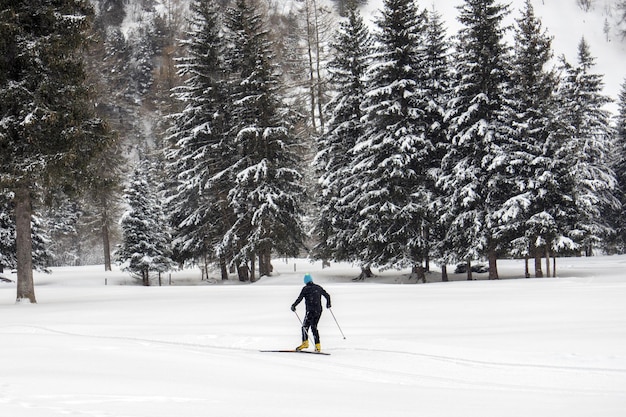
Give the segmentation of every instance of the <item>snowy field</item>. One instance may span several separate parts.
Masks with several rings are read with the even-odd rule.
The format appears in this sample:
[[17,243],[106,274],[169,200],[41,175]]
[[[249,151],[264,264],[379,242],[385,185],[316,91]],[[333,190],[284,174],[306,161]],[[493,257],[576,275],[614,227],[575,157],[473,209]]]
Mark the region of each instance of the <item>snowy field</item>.
[[[263,417],[343,416],[373,417],[396,416],[505,417],[576,416],[623,417],[626,411],[626,257],[598,257],[558,260],[559,278],[485,280],[485,273],[476,281],[438,282],[438,273],[429,274],[430,284],[409,284],[405,272],[385,272],[365,284],[350,281],[359,271],[341,264],[322,269],[318,262],[274,260],[276,275],[250,285],[199,282],[199,272],[187,271],[173,275],[171,286],[138,287],[122,272],[101,272],[103,267],[59,268],[51,275],[36,274],[37,305],[15,305],[15,284],[0,284],[0,416],[19,417],[89,416],[142,417],[258,416]],[[323,349],[332,356],[291,353],[260,353],[259,349],[294,348],[299,342],[299,321],[289,308],[299,292],[306,271],[333,296],[333,311],[346,337],[345,341],[328,310],[320,322]],[[510,278],[524,274],[522,261],[500,261],[501,276]]]

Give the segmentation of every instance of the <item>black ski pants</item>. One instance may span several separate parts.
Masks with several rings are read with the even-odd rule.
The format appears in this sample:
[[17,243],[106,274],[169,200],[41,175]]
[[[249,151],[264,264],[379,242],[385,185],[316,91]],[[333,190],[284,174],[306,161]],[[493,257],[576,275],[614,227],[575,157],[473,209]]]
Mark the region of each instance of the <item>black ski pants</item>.
[[317,327],[319,321],[321,317],[322,311],[307,311],[303,322],[302,329],[302,341],[308,340],[308,329],[310,328],[313,334],[314,340],[316,344],[320,343],[320,339],[319,334]]

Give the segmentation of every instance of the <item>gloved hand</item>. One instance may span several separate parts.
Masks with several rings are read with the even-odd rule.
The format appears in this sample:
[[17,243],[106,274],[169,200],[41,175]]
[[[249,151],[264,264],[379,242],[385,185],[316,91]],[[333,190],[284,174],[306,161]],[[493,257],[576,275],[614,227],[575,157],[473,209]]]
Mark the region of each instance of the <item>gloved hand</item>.
[[296,311],[296,306],[294,305],[291,306],[291,311],[295,311],[294,312]]
[[331,308],[331,304],[329,301],[326,306],[327,309],[330,309]]

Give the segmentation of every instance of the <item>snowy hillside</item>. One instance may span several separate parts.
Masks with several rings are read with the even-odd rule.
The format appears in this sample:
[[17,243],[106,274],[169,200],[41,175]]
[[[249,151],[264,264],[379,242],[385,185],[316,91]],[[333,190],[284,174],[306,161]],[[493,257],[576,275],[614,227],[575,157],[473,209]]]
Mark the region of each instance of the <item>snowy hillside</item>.
[[[347,265],[334,264],[325,269],[302,260],[274,261],[277,273],[252,285],[211,285],[199,281],[199,272],[184,272],[173,276],[173,286],[143,287],[128,284],[133,281],[121,272],[102,273],[102,267],[59,268],[51,275],[36,275],[38,305],[15,305],[15,284],[0,284],[0,415],[15,417],[96,416],[152,417],[241,416],[270,417],[380,417],[384,416],[473,417],[623,417],[626,411],[626,283],[623,272],[626,256],[558,259],[559,278],[390,285],[406,281],[406,274],[390,271],[365,284],[350,281],[359,271]],[[299,343],[299,321],[288,308],[299,293],[303,272],[309,272],[332,296],[334,313],[346,337],[345,341],[330,314],[325,310],[320,323],[322,345],[330,357],[289,353],[260,353],[260,349],[292,348]],[[501,261],[502,276],[521,276],[524,267],[521,261]],[[435,272],[428,280],[437,281]]]
[[[578,44],[583,36],[590,45],[592,55],[596,58],[595,73],[604,74],[605,94],[616,100],[623,83],[626,79],[626,39],[622,39],[617,28],[617,16],[614,8],[615,0],[598,0],[593,3],[593,9],[588,12],[583,11],[578,5],[576,0],[532,0],[536,15],[541,17],[544,26],[553,37],[553,47],[555,58],[564,55],[571,64],[576,62]],[[457,20],[458,11],[457,7],[464,2],[460,0],[450,0],[434,2],[423,0],[417,2],[426,8],[433,4],[435,9],[439,11],[448,25],[448,35],[454,35],[461,25]],[[501,2],[512,6],[509,24],[513,24],[524,4],[524,0],[511,0]],[[383,0],[370,0],[363,10],[364,16],[375,16],[382,7]],[[605,19],[609,24],[608,40],[605,31]],[[616,112],[617,107],[612,104],[611,109]]]

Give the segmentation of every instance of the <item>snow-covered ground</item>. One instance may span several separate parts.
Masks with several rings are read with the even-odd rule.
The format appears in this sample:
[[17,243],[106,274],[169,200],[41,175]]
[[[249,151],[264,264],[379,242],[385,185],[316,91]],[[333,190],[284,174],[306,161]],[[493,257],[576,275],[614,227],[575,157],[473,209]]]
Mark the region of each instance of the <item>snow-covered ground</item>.
[[[388,271],[365,283],[351,282],[358,269],[334,263],[329,269],[303,260],[274,260],[276,274],[250,285],[199,282],[198,271],[185,271],[172,276],[172,286],[139,287],[124,272],[102,272],[103,267],[59,268],[51,275],[36,274],[37,305],[15,305],[15,284],[0,283],[0,415],[15,417],[93,416],[137,417],[254,416],[280,417],[329,416],[527,417],[582,416],[623,417],[626,409],[626,256],[562,259],[557,264],[559,278],[484,280],[472,281],[440,282],[436,271],[429,276],[429,284],[410,284],[406,272]],[[323,348],[332,356],[258,352],[262,349],[293,348],[299,343],[299,321],[289,308],[298,294],[306,271],[333,296],[333,311],[347,339],[343,338],[330,313],[325,311],[320,324]],[[509,278],[523,276],[523,261],[500,261],[501,276]]]

